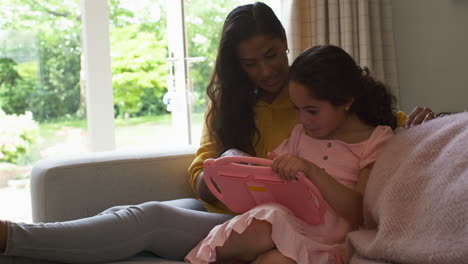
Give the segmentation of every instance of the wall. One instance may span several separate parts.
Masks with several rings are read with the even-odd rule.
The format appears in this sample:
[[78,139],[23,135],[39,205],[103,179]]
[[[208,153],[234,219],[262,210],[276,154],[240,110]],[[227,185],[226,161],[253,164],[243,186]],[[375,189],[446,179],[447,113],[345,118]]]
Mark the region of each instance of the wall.
[[393,18],[400,85],[400,109],[408,113],[416,106],[429,106],[434,112],[449,111],[462,111],[468,108],[468,0],[394,0],[393,4],[394,18]]

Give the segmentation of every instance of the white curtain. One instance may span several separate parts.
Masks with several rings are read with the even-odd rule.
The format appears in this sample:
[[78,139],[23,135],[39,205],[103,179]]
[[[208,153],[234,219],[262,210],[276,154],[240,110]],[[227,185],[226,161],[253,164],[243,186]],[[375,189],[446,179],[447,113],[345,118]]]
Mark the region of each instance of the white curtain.
[[300,10],[299,5],[301,1],[297,0],[280,0],[281,6],[281,15],[280,19],[285,29],[288,42],[288,46],[289,52],[288,56],[291,63],[301,52],[304,48],[302,46],[301,41],[303,37],[301,29],[301,18],[302,18]]
[[391,88],[394,95],[399,98],[399,84],[397,71],[395,45],[392,21],[392,0],[283,0],[281,8],[281,18],[287,33],[291,62],[303,50],[314,45],[331,44],[341,47],[354,57],[358,64],[368,67],[375,78],[384,82]]

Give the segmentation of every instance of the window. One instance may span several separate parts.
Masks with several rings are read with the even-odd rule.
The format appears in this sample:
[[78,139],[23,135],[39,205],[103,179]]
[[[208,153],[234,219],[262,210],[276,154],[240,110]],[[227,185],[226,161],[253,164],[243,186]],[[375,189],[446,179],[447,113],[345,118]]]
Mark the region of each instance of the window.
[[[205,90],[212,73],[222,24],[228,12],[236,6],[255,1],[227,0],[213,0],[208,5],[206,0],[36,0],[3,0],[0,12],[0,149],[0,219],[30,222],[29,174],[31,167],[40,159],[51,157],[60,157],[93,151],[104,151],[151,148],[156,151],[186,145],[198,145],[202,127],[206,103]],[[278,6],[279,0],[265,1],[274,8]]]

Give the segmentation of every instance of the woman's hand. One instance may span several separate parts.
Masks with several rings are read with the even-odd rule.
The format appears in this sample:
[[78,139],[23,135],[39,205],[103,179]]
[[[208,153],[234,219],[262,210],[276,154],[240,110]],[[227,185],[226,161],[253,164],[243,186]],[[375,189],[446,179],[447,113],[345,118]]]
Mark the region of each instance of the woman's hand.
[[[201,172],[196,181],[196,188],[198,197],[202,200],[209,203],[214,202],[218,200],[214,194],[211,191],[207,185],[204,179],[204,172]],[[237,149],[229,149],[220,155],[220,157],[237,156],[252,156],[250,155]],[[219,189],[214,181],[213,180],[213,185],[219,190]]]
[[435,113],[429,108],[415,107],[408,117],[407,121],[406,121],[404,127],[408,128],[419,125],[423,123],[436,118],[437,117]]
[[314,164],[306,160],[290,154],[284,154],[275,158],[274,158],[272,167],[273,171],[279,174],[281,178],[285,181],[290,181],[296,179],[297,173],[302,172],[307,176],[311,174],[324,171]]
[[[196,188],[197,196],[202,200],[205,202],[210,203],[214,202],[218,200],[214,194],[211,191],[207,185],[204,179],[204,172],[201,172],[197,179],[196,180]],[[215,187],[217,187],[215,183],[214,182]]]

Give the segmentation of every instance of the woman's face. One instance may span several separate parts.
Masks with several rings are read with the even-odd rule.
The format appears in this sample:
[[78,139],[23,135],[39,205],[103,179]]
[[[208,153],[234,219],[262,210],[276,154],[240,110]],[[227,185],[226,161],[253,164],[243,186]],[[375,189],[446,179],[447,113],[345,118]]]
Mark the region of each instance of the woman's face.
[[240,43],[238,50],[238,54],[241,66],[249,76],[265,93],[275,95],[279,93],[282,88],[286,86],[287,82],[289,67],[287,55],[286,51],[287,47],[285,41],[263,35],[258,35]]
[[345,109],[346,105],[338,106],[334,106],[329,101],[319,100],[310,95],[308,88],[301,84],[293,81],[290,81],[288,86],[290,98],[296,109],[299,121],[303,126],[305,132],[308,136],[319,139],[325,139],[342,125],[346,119],[346,113]]

